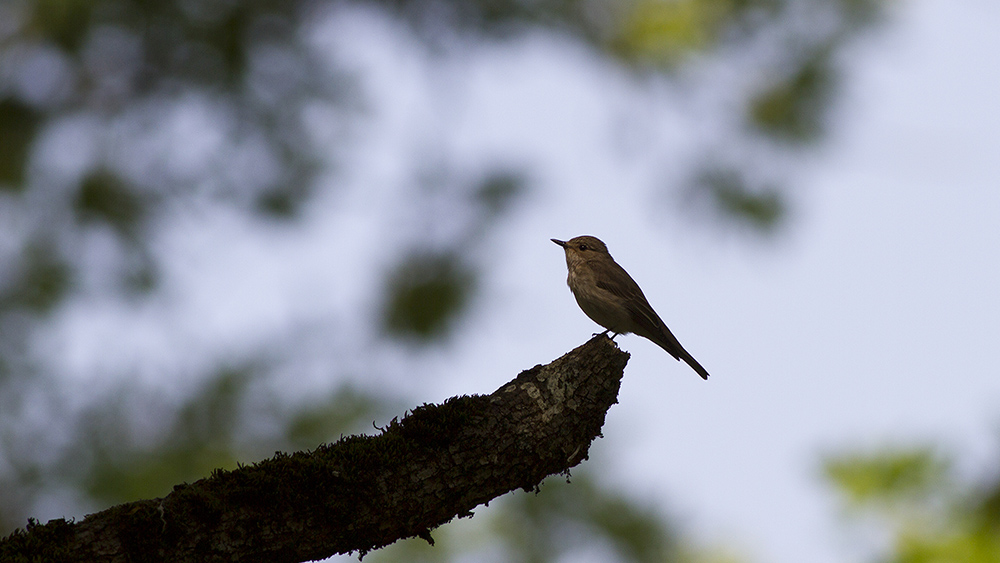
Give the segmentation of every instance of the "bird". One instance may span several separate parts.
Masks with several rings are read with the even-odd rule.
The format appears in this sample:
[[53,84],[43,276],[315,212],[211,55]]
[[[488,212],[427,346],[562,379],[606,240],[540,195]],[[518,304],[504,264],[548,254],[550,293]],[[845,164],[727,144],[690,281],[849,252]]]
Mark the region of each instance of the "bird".
[[594,236],[584,235],[567,240],[550,239],[564,249],[568,272],[567,282],[579,306],[588,317],[606,329],[605,334],[612,333],[612,340],[616,335],[633,333],[654,342],[676,359],[684,361],[706,381],[709,376],[708,371],[688,353],[650,305],[639,286],[627,272],[612,258],[604,242]]

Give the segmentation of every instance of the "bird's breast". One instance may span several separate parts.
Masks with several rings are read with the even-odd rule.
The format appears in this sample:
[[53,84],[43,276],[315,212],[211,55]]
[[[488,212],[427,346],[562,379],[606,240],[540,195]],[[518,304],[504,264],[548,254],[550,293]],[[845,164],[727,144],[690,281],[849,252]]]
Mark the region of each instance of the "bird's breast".
[[619,297],[598,286],[596,278],[592,270],[584,265],[577,268],[570,268],[567,282],[578,304],[585,314],[594,321],[605,328],[619,334],[624,334],[632,332],[632,321],[627,310]]

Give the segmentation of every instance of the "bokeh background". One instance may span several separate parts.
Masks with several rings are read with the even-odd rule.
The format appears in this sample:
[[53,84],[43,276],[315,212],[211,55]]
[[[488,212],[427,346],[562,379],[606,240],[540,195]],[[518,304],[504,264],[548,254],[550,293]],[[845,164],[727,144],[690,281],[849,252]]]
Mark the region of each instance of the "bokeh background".
[[367,556],[374,561],[503,561],[992,562],[1000,560],[1000,467],[996,446],[1000,383],[995,357],[1000,335],[1000,67],[1000,5],[990,0],[357,0],[6,0],[0,3],[0,534],[34,519],[79,518],[113,504],[168,494],[172,486],[283,451],[305,449],[383,424],[414,406],[458,394],[489,393],[523,369],[555,359],[599,330],[577,308],[565,284],[563,252],[547,240],[591,233],[605,240],[682,342],[714,376],[706,383],[645,339],[617,338],[632,355],[619,399],[590,455],[569,480],[550,477],[535,496],[518,491],[434,532],[436,548],[411,539]]

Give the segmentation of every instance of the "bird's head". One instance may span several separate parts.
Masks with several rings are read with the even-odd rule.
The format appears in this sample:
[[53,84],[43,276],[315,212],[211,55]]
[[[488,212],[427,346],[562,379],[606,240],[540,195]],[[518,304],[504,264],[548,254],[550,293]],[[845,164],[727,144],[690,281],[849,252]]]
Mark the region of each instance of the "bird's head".
[[550,239],[556,244],[563,247],[568,262],[584,261],[599,255],[609,255],[606,245],[599,239],[595,237],[587,235],[575,237],[567,241],[555,239]]

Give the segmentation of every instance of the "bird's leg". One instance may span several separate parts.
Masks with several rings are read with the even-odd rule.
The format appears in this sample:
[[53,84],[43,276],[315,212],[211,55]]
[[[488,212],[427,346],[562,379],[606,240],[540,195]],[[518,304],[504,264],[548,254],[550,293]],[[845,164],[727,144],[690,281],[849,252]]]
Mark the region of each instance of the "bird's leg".
[[[592,334],[592,338],[600,335],[603,336],[608,336],[609,338],[613,340],[620,333],[615,333],[610,331],[610,329],[608,329],[600,333],[596,333]],[[610,333],[612,334],[609,336],[609,332]]]

